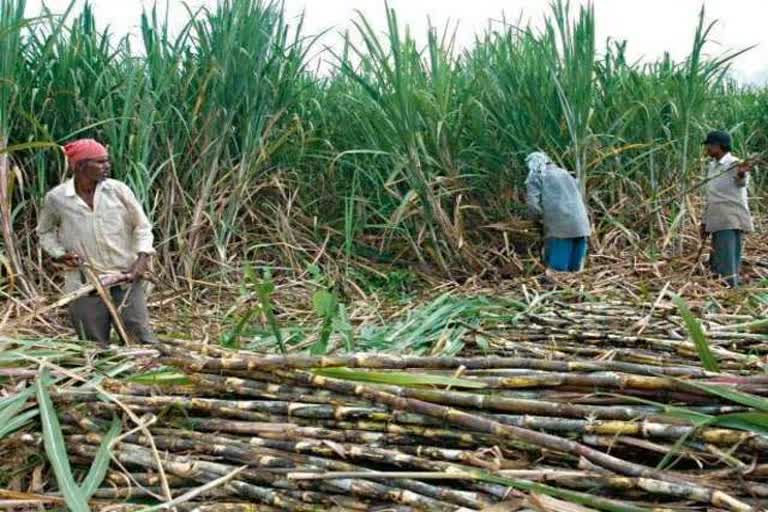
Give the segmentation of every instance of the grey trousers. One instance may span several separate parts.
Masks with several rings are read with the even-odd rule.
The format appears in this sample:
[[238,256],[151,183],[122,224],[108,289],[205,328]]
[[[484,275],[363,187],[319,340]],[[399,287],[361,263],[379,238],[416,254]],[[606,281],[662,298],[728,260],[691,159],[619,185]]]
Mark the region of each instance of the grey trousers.
[[710,260],[711,271],[726,281],[730,287],[738,287],[742,256],[742,232],[738,230],[725,230],[712,233],[712,252]]
[[[153,343],[157,340],[149,322],[149,314],[141,280],[125,287],[117,286],[110,289],[112,299],[120,314],[128,335],[141,343]],[[112,318],[106,306],[98,295],[89,295],[76,300],[70,304],[69,311],[72,324],[81,339],[95,341],[101,344],[105,344],[109,342],[112,325]]]

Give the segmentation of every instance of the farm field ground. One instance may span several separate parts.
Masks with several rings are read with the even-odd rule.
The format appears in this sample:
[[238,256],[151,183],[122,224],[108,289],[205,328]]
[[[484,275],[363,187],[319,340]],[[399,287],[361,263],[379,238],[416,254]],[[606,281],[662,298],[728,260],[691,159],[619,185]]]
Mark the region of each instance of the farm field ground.
[[[45,454],[57,453],[93,510],[138,510],[177,498],[180,510],[526,510],[596,509],[603,510],[681,509],[760,509],[768,495],[766,400],[768,278],[763,239],[749,241],[745,287],[734,292],[709,279],[691,257],[652,263],[627,254],[594,254],[585,273],[452,282],[401,281],[376,290],[349,284],[327,290],[322,278],[277,282],[268,301],[273,324],[258,293],[262,279],[246,285],[195,286],[196,294],[156,286],[150,306],[162,342],[156,347],[113,345],[108,350],[70,339],[65,316],[54,312],[19,326],[22,303],[11,304],[4,315],[0,377],[3,381],[0,500],[21,510],[62,507],[66,502]],[[334,296],[337,308],[331,317],[323,315],[323,293]],[[87,475],[99,473],[100,480],[86,489]],[[45,416],[58,417],[59,424],[38,423]],[[45,381],[48,405],[37,386]],[[278,337],[288,352],[280,356]],[[111,460],[103,446],[112,442]]]

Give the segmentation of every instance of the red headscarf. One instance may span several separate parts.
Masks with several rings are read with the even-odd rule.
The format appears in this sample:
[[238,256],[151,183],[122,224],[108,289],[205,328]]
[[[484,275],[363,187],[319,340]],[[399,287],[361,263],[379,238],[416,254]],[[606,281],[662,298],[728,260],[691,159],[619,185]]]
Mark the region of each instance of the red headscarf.
[[93,139],[80,139],[64,145],[64,151],[67,157],[70,167],[74,168],[79,161],[104,158],[108,156],[108,150],[101,144]]

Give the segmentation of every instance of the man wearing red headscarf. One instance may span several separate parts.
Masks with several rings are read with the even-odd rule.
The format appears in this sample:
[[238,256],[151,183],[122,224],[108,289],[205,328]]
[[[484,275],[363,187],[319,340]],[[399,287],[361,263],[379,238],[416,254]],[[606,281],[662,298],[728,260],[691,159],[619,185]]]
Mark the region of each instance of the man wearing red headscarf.
[[[146,270],[150,256],[154,254],[152,228],[142,208],[130,188],[123,183],[109,178],[111,167],[107,149],[94,139],[81,139],[65,145],[64,149],[73,177],[49,192],[46,196],[38,221],[38,234],[42,248],[57,262],[65,266],[65,292],[71,292],[87,284],[81,265],[88,265],[99,275],[120,274],[125,284],[110,288],[111,296],[120,313],[128,334],[141,342],[148,343],[156,340],[150,325],[144,290],[141,279]],[[96,292],[70,303],[70,318],[80,338],[108,344],[113,321],[109,311]]]

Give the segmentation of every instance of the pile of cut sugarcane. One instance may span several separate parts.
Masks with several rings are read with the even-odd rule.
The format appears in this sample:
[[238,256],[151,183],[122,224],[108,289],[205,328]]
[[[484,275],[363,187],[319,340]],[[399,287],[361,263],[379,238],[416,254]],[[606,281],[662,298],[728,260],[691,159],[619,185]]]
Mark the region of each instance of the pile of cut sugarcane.
[[510,357],[536,357],[552,359],[593,358],[619,360],[660,366],[679,364],[700,366],[700,350],[691,334],[691,321],[698,325],[705,343],[717,360],[720,368],[735,371],[755,371],[768,362],[768,319],[749,314],[707,313],[699,321],[679,315],[678,308],[671,304],[659,302],[640,306],[636,303],[616,301],[588,302],[569,302],[556,300],[539,309],[532,308],[524,314],[524,320],[509,325],[501,324],[478,333],[488,344],[481,349],[465,350],[465,354],[491,353]]
[[[684,350],[671,350],[652,339],[627,342],[642,362],[627,362],[629,350],[604,359],[586,358],[578,350],[562,350],[563,345],[588,349],[593,340],[585,329],[578,337],[547,315],[494,348],[534,345],[546,350],[548,338],[532,339],[533,333],[553,337],[561,351],[557,357],[517,356],[438,357],[361,354],[318,357],[306,355],[267,356],[178,341],[160,345],[161,362],[184,372],[184,383],[158,386],[106,379],[102,387],[109,395],[79,388],[57,392],[53,400],[62,406],[68,452],[75,462],[93,460],[111,418],[130,412],[139,426],[124,434],[113,448],[113,467],[94,499],[114,502],[144,500],[177,504],[177,510],[536,510],[606,510],[685,509],[761,510],[768,504],[768,377],[760,371],[761,357],[729,358],[725,348],[715,350],[726,363],[719,373],[706,371]],[[586,328],[607,312],[582,311]],[[139,510],[143,506],[127,505],[115,510]],[[651,358],[641,344],[657,349]],[[621,340],[610,340],[622,351]]]

